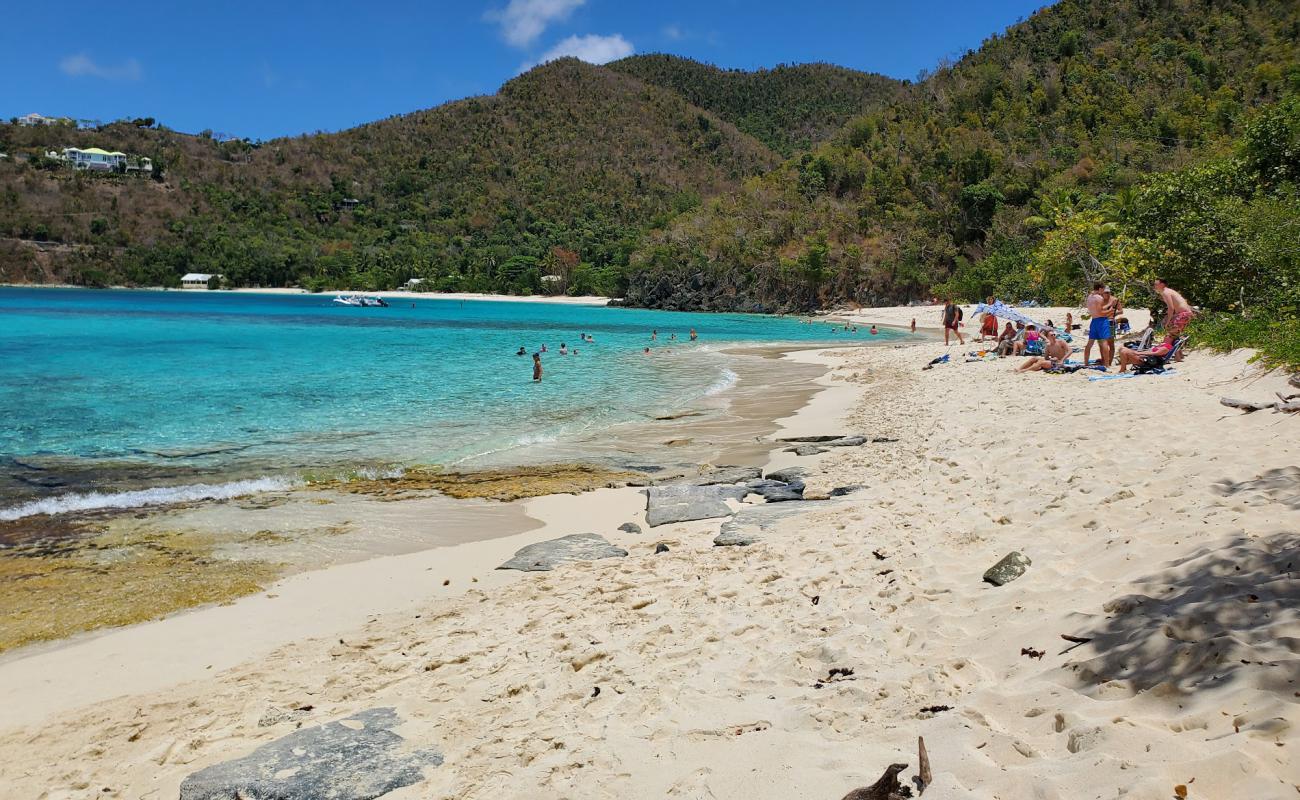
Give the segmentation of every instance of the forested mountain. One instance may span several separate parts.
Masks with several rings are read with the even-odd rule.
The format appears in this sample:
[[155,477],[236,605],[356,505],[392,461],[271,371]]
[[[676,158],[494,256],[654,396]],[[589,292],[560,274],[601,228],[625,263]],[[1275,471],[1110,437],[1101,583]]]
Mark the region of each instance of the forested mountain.
[[0,126],[0,150],[19,157],[69,145],[94,146],[151,156],[165,169],[160,182],[128,176],[80,174],[44,159],[0,161],[0,236],[57,243],[42,254],[12,240],[0,254],[0,278],[11,280],[47,276],[82,281],[172,285],[184,271],[222,273],[235,285],[301,283],[308,286],[388,288],[414,276],[427,279],[430,288],[524,292],[541,290],[541,275],[560,274],[569,291],[614,291],[616,278],[643,232],[779,163],[773,151],[673,93],[616,72],[567,58],[537,68],[505,84],[496,96],[472,98],[337,133],[276,140],[257,146],[117,124],[94,132],[51,127]]
[[[632,258],[628,301],[656,307],[780,309],[809,308],[842,301],[879,302],[950,292],[972,299],[993,292],[1015,298],[1058,296],[1079,286],[1079,248],[1051,231],[1090,219],[1105,226],[1107,213],[1121,213],[1143,177],[1226,149],[1256,108],[1300,87],[1300,4],[1283,0],[1064,0],[985,42],[980,49],[912,86],[887,107],[853,118],[831,141],[795,158],[740,192],[679,217],[669,229],[651,236]],[[1044,272],[1026,268],[1055,258],[1062,263]]]
[[730,70],[667,54],[637,55],[613,62],[606,67],[678,93],[693,104],[709,110],[783,155],[789,156],[823,142],[851,118],[898,95],[905,84],[892,78],[828,64],[785,65],[756,71]]

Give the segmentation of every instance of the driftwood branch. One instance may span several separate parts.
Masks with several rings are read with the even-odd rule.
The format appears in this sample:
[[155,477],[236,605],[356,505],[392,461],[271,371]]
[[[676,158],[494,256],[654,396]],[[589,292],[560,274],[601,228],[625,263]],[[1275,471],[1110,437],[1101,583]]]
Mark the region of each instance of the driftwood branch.
[[1276,412],[1293,413],[1300,412],[1300,399],[1296,399],[1297,396],[1283,396],[1279,393],[1277,401],[1249,401],[1230,398],[1221,398],[1220,403],[1225,406],[1239,409],[1247,413],[1268,409],[1272,409]]
[[932,775],[928,756],[923,737],[918,737],[918,746],[919,774],[916,780],[918,788],[918,795],[923,794],[926,789],[932,782]]
[[896,763],[890,765],[883,774],[873,785],[856,789],[844,796],[843,800],[904,800],[908,795],[903,794],[904,788],[898,780],[898,775],[909,766],[903,763]]

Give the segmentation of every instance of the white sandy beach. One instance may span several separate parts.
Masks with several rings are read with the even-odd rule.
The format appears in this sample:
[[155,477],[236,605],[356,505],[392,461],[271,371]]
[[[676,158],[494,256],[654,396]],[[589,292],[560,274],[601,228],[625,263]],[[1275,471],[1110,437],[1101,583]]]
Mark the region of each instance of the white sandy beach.
[[[665,525],[636,535],[615,529],[624,520],[645,524],[641,495],[633,488],[531,500],[529,510],[544,526],[512,537],[351,564],[289,578],[259,596],[4,659],[0,669],[0,787],[12,798],[174,798],[184,777],[290,733],[374,707],[394,706],[405,721],[396,732],[446,758],[421,781],[385,798],[839,798],[901,761],[916,775],[916,737],[924,736],[934,771],[933,798],[1171,798],[1180,784],[1191,798],[1292,798],[1300,788],[1293,717],[1300,694],[1300,581],[1300,418],[1267,412],[1245,415],[1218,405],[1222,395],[1268,400],[1285,382],[1246,363],[1249,353],[1194,353],[1171,374],[1092,382],[1079,375],[1015,374],[1015,360],[963,363],[958,348],[926,343],[792,356],[833,363],[822,393],[786,422],[783,435],[855,433],[888,440],[804,458],[776,449],[770,466],[808,466],[808,495],[859,484],[843,501],[780,522],[749,547],[713,547],[720,520]],[[589,530],[603,535],[630,555],[526,575],[491,569],[522,544]],[[983,571],[1014,549],[1033,560],[1024,576],[999,588],[981,581]],[[911,310],[855,314],[864,324],[908,324]],[[955,358],[927,372],[919,368],[943,352]]]

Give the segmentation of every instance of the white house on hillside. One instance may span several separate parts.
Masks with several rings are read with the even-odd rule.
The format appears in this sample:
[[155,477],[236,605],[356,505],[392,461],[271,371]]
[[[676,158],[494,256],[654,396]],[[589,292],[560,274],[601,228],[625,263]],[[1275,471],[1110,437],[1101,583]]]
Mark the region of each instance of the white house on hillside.
[[121,152],[112,152],[97,148],[91,148],[83,149],[72,147],[63,149],[63,159],[68,162],[76,169],[83,169],[97,171],[115,171],[125,167],[127,155]]
[[52,125],[65,123],[67,120],[63,118],[46,117],[38,113],[32,113],[18,118],[18,125],[25,126]]
[[182,289],[191,290],[208,290],[211,280],[215,277],[219,278],[219,275],[200,273],[188,273],[181,278]]

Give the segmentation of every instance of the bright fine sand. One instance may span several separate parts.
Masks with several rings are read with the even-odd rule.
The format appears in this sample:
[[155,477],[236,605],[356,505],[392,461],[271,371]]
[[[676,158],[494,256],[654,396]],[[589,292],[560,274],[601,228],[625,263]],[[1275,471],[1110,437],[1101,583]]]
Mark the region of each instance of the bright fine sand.
[[[823,391],[785,423],[784,435],[858,433],[883,440],[804,458],[776,449],[771,465],[808,467],[808,495],[859,484],[843,501],[788,518],[750,547],[712,547],[720,520],[663,526],[638,535],[614,530],[621,521],[645,522],[637,489],[530,501],[541,527],[507,538],[349,564],[289,578],[262,595],[0,661],[0,795],[6,798],[175,798],[184,776],[293,732],[294,720],[258,724],[270,710],[309,707],[298,723],[312,726],[378,706],[396,706],[408,741],[443,752],[445,763],[386,798],[703,798],[836,800],[901,761],[905,783],[917,774],[917,736],[926,742],[934,778],[926,798],[1174,798],[1295,798],[1300,790],[1299,741],[1292,719],[1299,697],[1300,417],[1263,411],[1248,415],[1219,405],[1220,396],[1267,400],[1286,383],[1247,364],[1247,355],[1192,352],[1173,374],[1091,382],[1084,375],[1014,374],[1015,359],[964,364],[956,347],[926,343],[789,355],[830,364]],[[491,570],[521,544],[587,530],[601,533],[631,555],[526,575]],[[985,570],[1013,550],[1033,560],[1023,577],[998,588],[980,580]],[[234,635],[243,627],[285,630],[286,621],[301,632],[287,645]],[[945,351],[954,363],[920,369]]]

